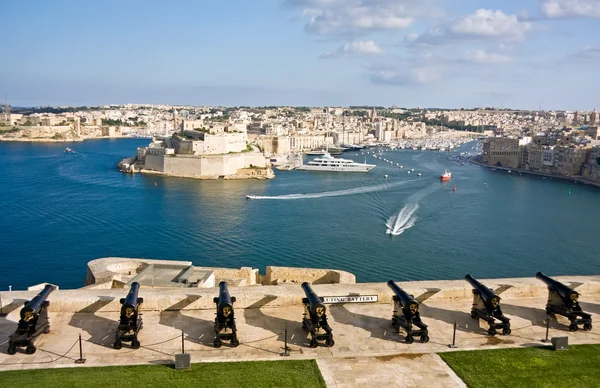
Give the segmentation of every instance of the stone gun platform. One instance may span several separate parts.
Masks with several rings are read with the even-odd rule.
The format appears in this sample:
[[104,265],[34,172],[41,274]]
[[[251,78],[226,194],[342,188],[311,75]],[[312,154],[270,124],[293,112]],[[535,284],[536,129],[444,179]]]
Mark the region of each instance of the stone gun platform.
[[[471,288],[464,280],[398,283],[421,301],[421,317],[429,326],[430,340],[426,345],[418,341],[409,345],[391,329],[391,292],[384,283],[333,285],[314,285],[314,290],[321,296],[378,295],[378,303],[351,303],[340,305],[328,305],[328,318],[334,334],[335,346],[312,349],[301,326],[303,293],[299,285],[262,286],[230,288],[231,295],[236,297],[236,316],[240,347],[213,348],[214,305],[212,301],[217,289],[187,290],[159,290],[142,288],[144,329],[140,333],[141,349],[134,350],[125,345],[120,351],[112,348],[119,312],[119,298],[124,297],[126,290],[91,290],[57,291],[50,295],[50,311],[51,333],[40,337],[36,343],[38,350],[33,356],[20,352],[10,357],[6,352],[7,344],[3,343],[14,330],[22,302],[33,296],[35,292],[1,293],[7,318],[0,318],[0,371],[14,369],[138,364],[149,363],[173,363],[175,353],[181,353],[181,336],[184,332],[185,352],[191,354],[192,362],[264,360],[314,358],[318,363],[329,387],[370,387],[374,383],[394,387],[461,387],[465,386],[435,353],[453,350],[446,346],[451,343],[454,321],[458,325],[456,340],[457,350],[484,349],[541,345],[546,333],[545,308],[547,290],[544,284],[535,278],[481,280],[501,294],[503,312],[511,319],[512,335],[487,337],[485,324],[470,318]],[[581,292],[581,307],[592,314],[596,326],[590,331],[568,332],[568,321],[562,317],[550,319],[550,336],[568,336],[570,344],[600,343],[600,276],[556,278]],[[88,360],[84,366],[75,365],[73,361],[79,357],[77,340],[80,333],[83,339],[83,357]],[[290,358],[283,358],[284,332],[287,327]]]

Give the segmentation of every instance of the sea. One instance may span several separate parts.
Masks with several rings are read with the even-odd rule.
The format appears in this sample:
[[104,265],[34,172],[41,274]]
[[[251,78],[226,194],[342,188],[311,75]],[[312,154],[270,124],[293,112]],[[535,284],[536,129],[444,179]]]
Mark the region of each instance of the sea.
[[[83,287],[89,260],[105,257],[127,257],[192,261],[197,266],[254,267],[264,274],[266,266],[285,266],[341,269],[355,274],[358,282],[406,281],[432,279],[462,279],[468,272],[477,278],[512,277],[533,277],[538,270],[550,275],[587,275],[600,273],[600,260],[596,243],[600,214],[600,189],[571,182],[503,171],[455,162],[448,157],[474,147],[471,142],[452,152],[443,152],[383,149],[382,155],[394,164],[356,152],[344,153],[343,157],[378,165],[369,174],[298,171],[277,171],[274,180],[201,180],[118,173],[116,165],[122,158],[134,155],[138,146],[149,144],[149,139],[104,139],[73,143],[0,143],[0,290],[21,289],[46,281],[64,288]],[[453,179],[441,183],[440,174],[450,168]],[[75,153],[63,152],[68,145]]]

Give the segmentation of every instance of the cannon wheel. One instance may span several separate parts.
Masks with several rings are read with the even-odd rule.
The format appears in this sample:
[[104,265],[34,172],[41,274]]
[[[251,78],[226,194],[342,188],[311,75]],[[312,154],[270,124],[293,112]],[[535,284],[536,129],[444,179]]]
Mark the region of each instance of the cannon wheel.
[[17,354],[16,353],[17,351],[16,346],[15,344],[9,344],[7,351],[8,354],[11,355]]
[[406,343],[408,344],[412,344],[414,341],[414,337],[410,334],[408,334],[405,339]]
[[310,341],[309,347],[310,346],[312,348],[316,348],[318,345],[317,339],[316,338],[312,338]]
[[583,326],[583,330],[586,331],[588,331],[592,329],[592,323],[585,323]]
[[506,327],[502,329],[502,334],[505,335],[510,335],[511,333],[511,329],[507,327]]
[[231,346],[234,347],[240,346],[239,345],[239,340],[235,337],[233,338],[232,338],[231,342]]
[[114,349],[118,350],[122,348],[122,343],[120,339],[117,339],[114,343],[113,345]]
[[497,332],[496,331],[495,329],[491,328],[487,330],[489,331],[487,332],[489,336],[495,336]]
[[429,342],[429,336],[426,334],[424,334],[420,336],[420,341],[423,343],[425,343]]
[[306,322],[304,319],[302,322],[302,326],[303,330],[308,330],[306,323]]
[[333,347],[335,343],[333,339],[334,338],[327,338],[325,343],[327,347]]
[[578,328],[577,324],[573,323],[572,322],[569,326],[569,330],[573,332],[577,331],[578,329]]
[[546,307],[545,310],[547,315],[552,315],[552,310],[550,308]]
[[133,349],[138,349],[140,347],[140,343],[137,339],[137,338],[134,337],[131,342],[131,345]]
[[37,348],[31,343],[29,343],[26,348],[26,353],[29,354],[34,354],[36,352]]
[[216,348],[220,348],[222,346],[222,342],[220,338],[216,338],[214,341],[214,347]]

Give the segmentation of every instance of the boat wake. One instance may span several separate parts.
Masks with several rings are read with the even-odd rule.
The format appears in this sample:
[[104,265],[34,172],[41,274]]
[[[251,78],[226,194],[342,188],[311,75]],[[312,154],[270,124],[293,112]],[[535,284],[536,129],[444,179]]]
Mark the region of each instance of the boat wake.
[[415,225],[417,218],[414,214],[419,208],[420,201],[426,196],[439,189],[442,186],[438,184],[433,184],[410,195],[407,200],[408,203],[396,214],[392,215],[386,222],[386,226],[387,228],[386,233],[392,236],[396,236],[400,235]]
[[416,179],[414,180],[410,180],[393,183],[371,186],[340,190],[316,193],[298,194],[292,194],[276,196],[268,196],[246,195],[246,199],[261,200],[288,200],[309,199],[313,199],[327,197],[335,197],[362,194],[381,191],[400,186],[408,183],[417,181]]
[[387,220],[386,224],[387,228],[386,233],[393,236],[401,235],[404,231],[411,228],[415,224],[417,219],[414,213],[418,210],[419,206],[418,204],[406,204],[400,211],[397,215],[393,215]]

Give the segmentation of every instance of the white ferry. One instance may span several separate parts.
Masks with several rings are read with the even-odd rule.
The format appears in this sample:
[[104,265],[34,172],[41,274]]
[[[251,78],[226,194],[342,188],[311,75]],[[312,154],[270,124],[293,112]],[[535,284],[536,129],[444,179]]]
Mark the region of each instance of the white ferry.
[[376,165],[362,163],[358,163],[352,160],[332,157],[329,153],[327,153],[321,157],[315,158],[306,164],[297,167],[297,170],[318,171],[352,172],[367,172],[376,167]]

